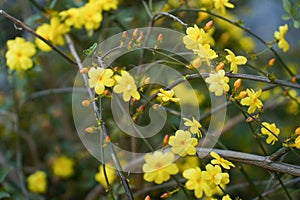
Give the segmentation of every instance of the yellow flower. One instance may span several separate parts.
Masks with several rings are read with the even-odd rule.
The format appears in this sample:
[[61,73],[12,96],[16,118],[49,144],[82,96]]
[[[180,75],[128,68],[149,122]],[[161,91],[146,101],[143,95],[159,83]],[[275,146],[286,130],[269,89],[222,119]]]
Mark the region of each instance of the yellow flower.
[[196,48],[194,46],[195,43],[200,44],[214,44],[214,40],[210,34],[205,32],[203,28],[199,29],[199,28],[195,23],[194,27],[188,27],[186,31],[186,33],[187,35],[183,37],[183,41],[186,46],[187,49],[192,49]]
[[284,53],[285,52],[289,50],[289,45],[287,41],[285,40],[285,36],[288,30],[288,25],[286,24],[284,25],[279,27],[279,31],[275,31],[274,34],[274,36],[278,43],[278,47],[282,49],[283,49]]
[[137,87],[135,83],[134,79],[128,72],[124,71],[122,71],[121,74],[122,76],[117,75],[113,77],[116,79],[117,83],[115,87],[113,89],[115,93],[123,93],[123,100],[127,103],[130,99],[132,97],[138,100],[140,99],[140,95],[138,91],[137,92]]
[[212,165],[213,164],[216,165],[220,165],[224,168],[226,169],[230,169],[230,167],[235,167],[235,165],[231,162],[221,157],[215,152],[211,151],[213,152],[210,152],[210,155],[215,159],[211,160]]
[[84,20],[83,24],[84,24],[85,29],[90,30],[94,30],[99,28],[102,20],[102,12],[101,8],[100,8],[93,3],[87,3],[80,9],[81,13],[80,13]]
[[206,171],[203,171],[202,174],[203,179],[204,179],[210,182],[210,186],[214,186],[214,183],[217,187],[217,185],[224,184],[228,184],[230,182],[229,178],[229,174],[227,173],[222,173],[222,170],[220,166],[218,165],[212,166],[214,165],[208,164],[206,166]]
[[295,143],[290,146],[295,147],[297,147],[295,148],[300,149],[300,136],[299,136],[295,139]]
[[71,177],[74,173],[74,161],[68,157],[66,156],[61,156],[57,158],[56,158],[53,163],[52,168],[53,173],[57,176],[62,178],[66,178]]
[[89,0],[89,3],[93,3],[100,7],[102,9],[106,11],[113,9],[111,10],[113,10],[117,9],[118,5],[118,0]]
[[172,146],[171,150],[172,152],[181,156],[191,155],[195,155],[196,154],[196,150],[195,146],[197,145],[198,141],[196,138],[191,138],[191,133],[188,131],[178,130],[177,132],[176,130],[175,136],[171,136],[169,139],[169,145]]
[[45,193],[47,189],[47,176],[45,172],[43,171],[37,171],[29,176],[28,176],[27,180],[28,184],[28,188],[31,192],[38,193]]
[[145,164],[143,164],[144,180],[150,182],[154,181],[156,184],[160,184],[170,179],[170,175],[174,175],[178,173],[179,170],[176,164],[173,163],[175,156],[170,152],[164,153],[160,151],[155,151],[154,153],[150,154],[151,153],[146,154],[144,158],[145,160]]
[[[107,188],[107,185],[104,173],[104,166],[102,165],[100,165],[98,170],[100,171],[96,174],[95,175],[95,180],[100,183],[103,187]],[[105,165],[105,170],[109,184],[113,183],[116,179],[117,178],[116,175],[115,170],[112,166],[108,165]]]
[[224,196],[223,195],[222,200],[232,200],[230,196],[228,194]]
[[73,26],[77,29],[80,29],[84,23],[84,19],[81,14],[81,8],[70,8],[70,9],[60,12],[59,15],[61,17],[65,24],[66,25],[70,27]]
[[213,0],[214,2],[214,7],[217,9],[221,10],[222,14],[225,14],[226,12],[226,8],[224,7],[233,8],[234,8],[234,4],[230,3],[229,4],[229,0]]
[[243,56],[236,56],[231,50],[227,49],[224,50],[227,51],[229,55],[226,56],[226,60],[230,63],[230,69],[232,72],[233,73],[237,73],[238,71],[238,65],[243,65],[247,63],[247,58]]
[[[57,45],[62,46],[66,43],[65,42],[63,35],[69,32],[70,30],[70,28],[64,24],[59,21],[61,20],[57,17],[53,17],[50,21],[50,24],[46,24],[46,23],[42,25],[37,28],[36,33],[40,35],[50,42],[54,45],[56,46]],[[46,44],[46,43],[39,39],[36,39],[35,42],[39,49],[40,49],[43,51],[50,51],[51,49],[51,47]]]
[[229,91],[229,84],[228,86],[229,79],[226,75],[225,77],[225,72],[224,70],[220,70],[216,72],[214,72],[214,71],[210,73],[208,78],[205,79],[205,82],[209,83],[209,90],[210,92],[214,92],[216,96],[220,96],[225,92]]
[[174,96],[174,92],[171,88],[171,90],[165,90],[161,88],[160,90],[159,88],[159,93],[156,95],[161,98],[159,99],[163,102],[167,102],[169,101],[174,102],[178,102],[179,100],[179,98],[175,98]]
[[211,60],[217,58],[218,56],[214,50],[212,49],[211,48],[209,44],[205,44],[203,45],[199,44],[198,47],[199,48],[194,49],[194,53],[195,53],[201,58],[207,60]]
[[192,168],[199,166],[199,157],[197,156],[187,156],[180,158],[178,163],[177,164],[178,166],[180,171],[183,171],[187,169]]
[[112,87],[115,83],[114,79],[110,77],[114,76],[113,75],[113,70],[112,70],[108,68],[107,69],[96,67],[98,68],[94,68],[94,67],[90,69],[88,73],[89,79],[89,87],[91,88],[95,88],[95,93],[100,95],[103,94],[104,90],[105,90],[105,86],[110,87]]
[[187,181],[185,184],[185,187],[189,190],[194,190],[194,194],[197,198],[201,198],[203,195],[204,192],[206,196],[211,196],[212,194],[211,188],[210,187],[205,179],[203,179],[202,175],[203,173],[199,167],[194,167],[196,168],[191,168],[183,171],[183,177],[188,180]]
[[191,120],[187,118],[183,118],[184,122],[185,121],[184,125],[188,127],[190,127],[189,130],[192,134],[197,134],[198,138],[201,138],[202,136],[202,132],[201,134],[200,128],[203,126],[193,117],[192,116],[192,120]]
[[6,54],[6,62],[8,67],[12,70],[16,70],[18,71],[30,69],[33,65],[33,63],[31,57],[36,54],[36,49],[34,45],[30,42],[24,40],[26,39],[19,37],[17,37],[13,40],[8,40],[7,42],[8,50]]
[[268,136],[266,140],[267,143],[273,145],[277,140],[278,142],[278,136],[280,133],[280,129],[276,127],[276,124],[274,123],[270,124],[266,122],[262,122],[263,127],[261,129],[261,133]]
[[262,110],[263,104],[259,98],[260,94],[261,96],[262,90],[260,89],[259,91],[255,92],[255,91],[251,89],[248,89],[246,90],[248,97],[242,99],[240,103],[245,106],[249,106],[248,110],[246,111],[250,114],[254,113],[256,109],[257,108]]

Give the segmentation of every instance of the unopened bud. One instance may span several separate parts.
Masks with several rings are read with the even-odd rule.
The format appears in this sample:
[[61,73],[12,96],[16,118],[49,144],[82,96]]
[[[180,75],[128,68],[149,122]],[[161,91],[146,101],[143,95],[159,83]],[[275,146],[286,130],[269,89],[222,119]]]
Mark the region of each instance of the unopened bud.
[[87,127],[85,130],[85,132],[90,133],[94,133],[96,131],[96,127],[90,126],[92,127]]
[[80,73],[84,74],[87,74],[89,70],[89,68],[85,67],[81,69],[80,72]]
[[294,76],[294,78],[293,76],[291,82],[296,83],[297,81],[297,77]]
[[119,70],[119,66],[115,66],[113,69],[114,71],[118,71]]
[[253,117],[248,117],[246,120],[247,123],[249,123],[253,121],[254,120]]
[[137,110],[138,114],[139,113],[145,110],[143,109],[146,108],[142,105],[141,104]]
[[191,65],[195,68],[199,68],[202,64],[202,60],[199,56],[198,58],[194,59],[191,64],[193,64]]
[[136,28],[133,32],[132,37],[135,38],[138,36],[138,29]]
[[214,21],[213,20],[209,20],[211,21],[207,22],[204,28],[205,32],[206,31],[212,28],[214,24]]
[[221,62],[216,66],[216,70],[219,71],[219,70],[224,69],[225,65],[223,62]]
[[159,104],[154,104],[152,107],[153,109],[158,110],[160,106]]
[[141,35],[137,38],[136,43],[136,44],[140,44],[142,42],[143,36]]
[[111,138],[108,134],[108,136],[106,136],[105,141],[107,143],[111,142]]
[[125,40],[126,39],[128,34],[127,31],[124,31],[122,34],[122,40]]
[[128,44],[127,48],[130,49],[132,48],[132,43],[134,42],[130,41]]
[[288,91],[286,89],[284,92],[283,90],[283,95],[286,96],[288,95]]
[[167,133],[164,137],[163,142],[163,147],[167,145],[169,141],[169,136]]
[[104,96],[108,96],[110,93],[111,92],[107,89],[105,89],[103,93]]
[[91,101],[89,100],[83,100],[82,103],[83,107],[84,105],[85,107],[90,105]]
[[268,66],[270,67],[273,66],[276,60],[275,58],[271,58],[268,62]]
[[147,195],[144,200],[151,200],[151,199],[149,195]]
[[150,76],[149,78],[148,76],[144,81],[145,86],[146,85],[150,84],[151,80]]
[[241,99],[246,97],[247,96],[247,92],[245,91],[241,91],[239,94],[239,98]]
[[172,195],[168,192],[163,194],[159,197],[162,199],[170,197]]
[[157,38],[158,43],[160,43],[162,40],[163,39],[163,35],[160,33]]
[[294,133],[296,135],[300,135],[300,127],[296,128],[296,129]]
[[242,79],[237,79],[234,83],[234,88],[237,89],[241,86],[242,82]]

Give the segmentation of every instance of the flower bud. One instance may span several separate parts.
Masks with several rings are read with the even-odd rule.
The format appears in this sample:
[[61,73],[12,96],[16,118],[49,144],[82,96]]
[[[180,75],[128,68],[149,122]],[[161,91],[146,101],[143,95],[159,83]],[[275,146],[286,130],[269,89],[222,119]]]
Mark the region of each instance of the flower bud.
[[84,74],[87,74],[89,70],[89,68],[85,67],[81,69],[80,72],[80,73]]
[[108,136],[106,136],[105,141],[107,143],[111,142],[111,138],[108,134]]
[[160,43],[162,41],[163,37],[164,36],[160,33],[157,38],[157,42]]
[[138,29],[136,28],[133,32],[132,37],[135,38],[137,37],[138,33]]
[[297,77],[294,76],[294,78],[293,76],[291,82],[296,83],[297,81]]
[[128,34],[127,31],[124,31],[122,34],[122,40],[125,40],[126,39]]
[[104,96],[108,96],[110,93],[111,92],[107,89],[105,89],[103,93]]
[[147,195],[144,200],[151,200],[151,199],[149,195]]
[[241,86],[242,82],[242,79],[237,79],[234,83],[234,88],[237,89]]
[[294,133],[296,135],[300,135],[300,127],[296,128],[296,129]]
[[247,92],[245,91],[241,91],[239,94],[239,98],[241,99],[246,97],[247,96]]
[[84,130],[88,133],[94,133],[96,131],[96,127],[90,126],[92,127],[88,127]]
[[167,133],[164,137],[163,142],[163,147],[167,145],[169,140],[169,135]]
[[224,69],[225,65],[223,62],[221,62],[216,66],[216,70],[219,71],[219,70]]
[[273,66],[276,60],[275,58],[271,58],[268,62],[268,66],[270,67]]
[[172,195],[168,192],[163,194],[159,197],[162,199],[170,197]]
[[146,108],[142,105],[141,104],[137,110],[138,113],[140,113],[145,110],[143,109]]
[[150,76],[149,78],[148,76],[144,81],[145,86],[146,85],[150,84],[151,80]]
[[198,68],[201,67],[202,63],[202,59],[199,57],[195,59],[191,62],[191,63],[194,68]]
[[84,105],[85,107],[90,105],[91,101],[89,100],[83,100],[82,103],[83,107]]
[[205,32],[206,31],[212,28],[214,24],[214,21],[213,20],[209,20],[211,21],[207,22],[204,28]]

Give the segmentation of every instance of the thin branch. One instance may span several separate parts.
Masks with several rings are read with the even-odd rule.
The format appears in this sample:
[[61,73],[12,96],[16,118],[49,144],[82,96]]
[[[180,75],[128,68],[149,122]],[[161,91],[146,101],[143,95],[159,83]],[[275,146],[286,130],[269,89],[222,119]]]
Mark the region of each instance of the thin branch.
[[187,28],[188,24],[182,21],[182,20],[175,16],[167,12],[160,12],[158,13],[157,13],[155,18],[152,20],[156,21],[157,19],[158,18],[163,15],[166,16],[167,16],[178,22],[183,26],[186,28]]
[[[110,151],[112,159],[115,165],[117,173],[121,180],[124,189],[127,196],[129,200],[133,200],[134,199],[129,185],[126,178],[123,173],[123,171],[120,164],[113,147],[111,143],[107,143],[107,145]],[[83,67],[83,66],[74,46],[74,45],[69,35],[65,35],[66,40],[70,50],[76,61],[79,68],[80,69],[84,68]],[[92,90],[88,85],[88,78],[87,74],[82,74],[87,89],[89,94],[89,96],[92,100],[94,98],[94,94]],[[97,104],[96,101],[93,101],[93,106],[97,121],[102,120],[100,109]],[[101,129],[104,137],[105,139],[108,135],[107,130],[104,124],[105,123],[101,123]]]
[[77,63],[75,62],[65,54],[65,53],[55,46],[49,41],[40,35],[38,34],[33,30],[25,24],[18,19],[6,13],[4,10],[0,9],[0,14],[7,18],[13,22],[14,22],[16,26],[20,27],[25,30],[27,31],[44,42],[48,45],[55,51],[72,64],[77,66]]

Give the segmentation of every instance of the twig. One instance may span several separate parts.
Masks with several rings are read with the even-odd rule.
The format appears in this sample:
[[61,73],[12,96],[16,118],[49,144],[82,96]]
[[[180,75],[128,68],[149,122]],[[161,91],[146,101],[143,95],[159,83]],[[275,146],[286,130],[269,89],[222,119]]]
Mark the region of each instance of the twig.
[[18,26],[27,31],[47,44],[48,45],[55,51],[58,53],[72,64],[77,66],[77,63],[75,62],[70,58],[62,51],[55,46],[49,41],[40,35],[38,34],[33,30],[25,24],[18,19],[6,13],[4,10],[0,9],[0,14],[7,18],[13,22]]
[[[126,178],[123,173],[123,171],[117,157],[113,147],[111,143],[107,143],[107,145],[111,154],[112,159],[115,165],[117,173],[121,180],[124,189],[127,196],[129,200],[133,200],[134,198]],[[74,46],[72,41],[69,35],[65,35],[66,40],[70,50],[76,61],[79,68],[80,69],[84,68]],[[102,119],[100,109],[97,104],[96,101],[93,101],[93,106],[97,121],[102,121]],[[87,89],[89,94],[89,96],[92,100],[94,98],[94,94],[92,90],[88,85],[88,77],[86,74],[82,74]],[[103,132],[104,139],[108,136],[107,130],[104,124],[105,123],[101,123],[101,129]]]
[[183,26],[184,26],[186,29],[188,24],[184,22],[177,17],[167,12],[159,12],[158,14],[157,12],[155,19],[154,17],[154,21],[156,21],[156,19],[160,17],[162,15],[167,16],[173,19],[178,22]]

